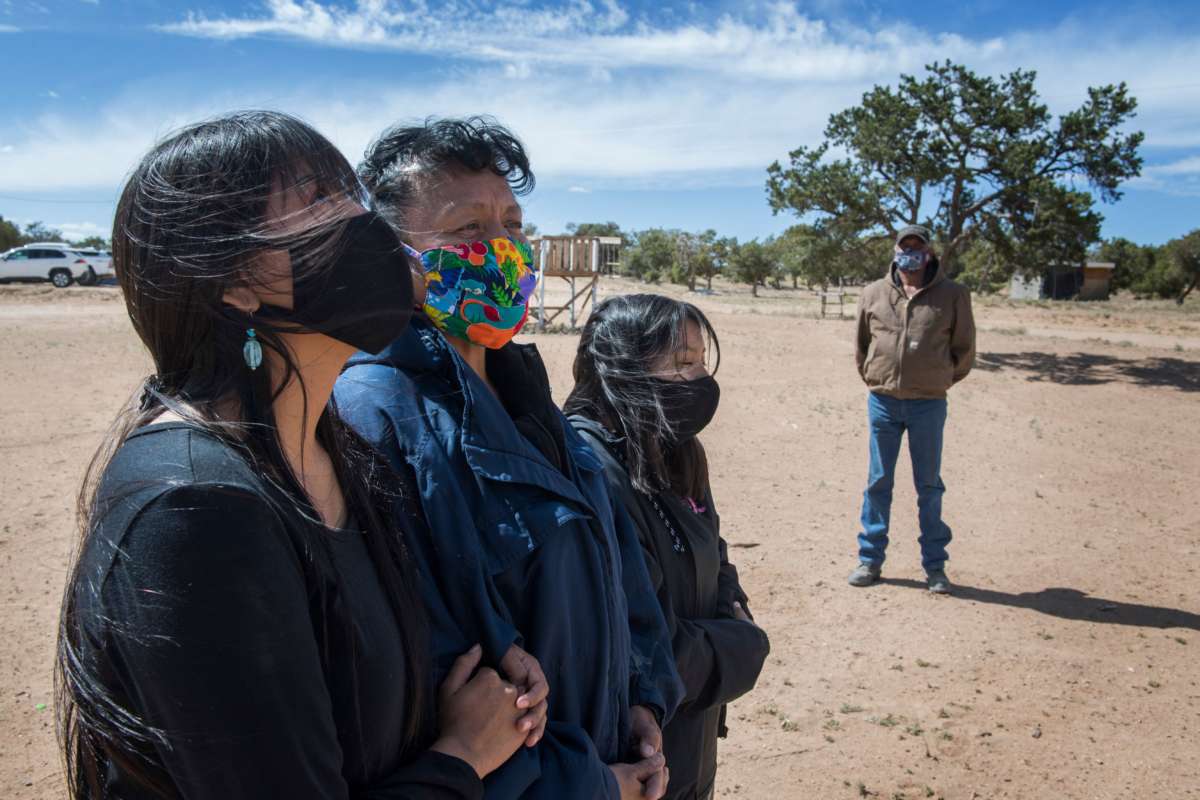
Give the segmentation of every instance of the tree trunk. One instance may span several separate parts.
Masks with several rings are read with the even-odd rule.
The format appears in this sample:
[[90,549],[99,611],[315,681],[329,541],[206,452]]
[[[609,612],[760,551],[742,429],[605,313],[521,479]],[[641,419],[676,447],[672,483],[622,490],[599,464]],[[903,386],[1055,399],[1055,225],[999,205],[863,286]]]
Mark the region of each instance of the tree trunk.
[[752,296],[754,297],[758,297],[757,293],[758,283],[756,282],[752,282]]
[[990,275],[995,263],[995,255],[993,251],[989,256],[980,279],[980,289],[981,293],[990,293]]
[[793,273],[792,278],[792,289],[798,289],[798,275]]
[[710,273],[707,277],[707,289],[711,294],[712,290],[713,275]]
[[1200,283],[1200,272],[1193,278],[1192,282],[1176,300],[1177,304],[1181,305],[1185,302],[1186,298]]

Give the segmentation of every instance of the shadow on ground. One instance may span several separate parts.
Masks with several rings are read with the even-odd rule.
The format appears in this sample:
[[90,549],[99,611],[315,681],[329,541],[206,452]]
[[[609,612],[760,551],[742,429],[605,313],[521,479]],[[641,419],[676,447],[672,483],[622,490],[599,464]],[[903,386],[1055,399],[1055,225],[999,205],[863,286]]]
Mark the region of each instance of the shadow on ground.
[[[1123,602],[1090,596],[1079,590],[1059,587],[1047,588],[1037,592],[1025,592],[1017,594],[973,587],[955,583],[950,598],[1029,609],[1055,617],[1099,623],[1155,628],[1183,628],[1200,631],[1200,614],[1172,608]],[[880,578],[879,583],[927,591],[926,582],[909,579]]]
[[1125,359],[1099,354],[1077,353],[1066,355],[1033,351],[1017,353],[979,353],[975,367],[987,371],[1014,370],[1026,373],[1028,381],[1046,381],[1069,385],[1094,385],[1118,381],[1147,386],[1168,387],[1191,392],[1200,391],[1200,362],[1168,357],[1154,357],[1143,359]]

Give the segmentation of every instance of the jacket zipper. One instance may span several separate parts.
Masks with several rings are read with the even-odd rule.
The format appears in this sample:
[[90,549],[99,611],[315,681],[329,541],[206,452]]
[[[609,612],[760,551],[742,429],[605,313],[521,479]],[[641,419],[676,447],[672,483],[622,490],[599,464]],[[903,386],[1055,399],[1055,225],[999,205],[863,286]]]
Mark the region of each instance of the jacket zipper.
[[902,331],[902,335],[899,343],[899,351],[897,361],[898,366],[897,381],[897,390],[902,390],[903,384],[903,371],[904,361],[908,347],[908,335],[909,313],[910,300],[902,286],[897,289],[901,295],[901,302],[904,308]]
[[904,317],[898,362],[897,389],[902,389],[903,383],[903,370],[904,360],[909,348],[909,326],[912,305],[917,299],[929,286],[921,286],[910,298],[902,286],[896,288],[901,295],[901,301],[904,305]]

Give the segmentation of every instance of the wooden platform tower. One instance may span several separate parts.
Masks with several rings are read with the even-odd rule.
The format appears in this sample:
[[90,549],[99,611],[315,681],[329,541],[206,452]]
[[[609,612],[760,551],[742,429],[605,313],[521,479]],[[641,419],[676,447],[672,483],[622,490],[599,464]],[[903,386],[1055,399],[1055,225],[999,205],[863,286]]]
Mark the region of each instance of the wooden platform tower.
[[[531,237],[530,242],[534,250],[534,258],[541,271],[537,305],[538,331],[544,330],[567,311],[569,327],[575,329],[589,302],[595,307],[598,281],[601,274],[611,274],[620,260],[621,237],[554,235]],[[553,278],[565,280],[569,284],[570,298],[564,305],[546,306],[546,283]]]

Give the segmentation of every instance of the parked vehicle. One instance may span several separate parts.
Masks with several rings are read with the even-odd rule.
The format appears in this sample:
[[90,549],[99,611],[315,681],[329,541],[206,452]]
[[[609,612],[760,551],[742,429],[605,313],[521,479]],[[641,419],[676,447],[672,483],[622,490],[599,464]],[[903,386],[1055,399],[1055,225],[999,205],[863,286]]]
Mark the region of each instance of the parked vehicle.
[[81,285],[93,285],[101,279],[112,276],[112,261],[111,254],[105,251],[88,248],[74,250],[87,260],[92,268],[92,274],[85,279],[77,279]]
[[0,281],[27,280],[49,280],[56,288],[65,288],[77,281],[82,285],[94,284],[102,274],[111,274],[111,258],[105,266],[102,258],[94,263],[70,245],[62,243],[34,243],[7,251],[0,260]]

